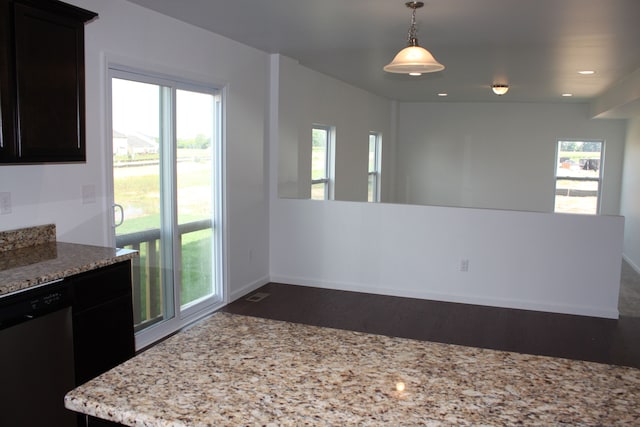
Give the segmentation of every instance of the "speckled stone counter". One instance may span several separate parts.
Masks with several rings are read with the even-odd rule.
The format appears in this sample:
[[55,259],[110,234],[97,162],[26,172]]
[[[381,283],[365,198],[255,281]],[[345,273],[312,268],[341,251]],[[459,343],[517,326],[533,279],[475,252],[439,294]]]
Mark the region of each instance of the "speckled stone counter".
[[543,426],[566,425],[640,425],[640,370],[592,363],[425,342],[296,324],[223,313],[217,313],[69,393],[65,399],[66,407],[75,411],[133,426],[307,425],[448,425]]
[[47,224],[47,225],[28,227],[14,230],[0,231],[0,252],[4,252],[45,243],[55,242],[56,238],[56,228],[54,224]]
[[0,243],[4,245],[0,251],[0,297],[49,282],[123,261],[137,256],[137,252],[132,250],[110,248],[69,243],[55,242],[55,226],[51,225],[18,230],[0,232]]

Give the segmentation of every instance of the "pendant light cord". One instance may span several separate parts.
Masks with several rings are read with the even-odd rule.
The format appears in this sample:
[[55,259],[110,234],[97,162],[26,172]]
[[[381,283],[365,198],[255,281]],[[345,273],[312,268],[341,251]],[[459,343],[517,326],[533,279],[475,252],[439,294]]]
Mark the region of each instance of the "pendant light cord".
[[412,9],[412,15],[409,29],[407,42],[407,46],[419,46],[417,38],[416,21],[416,9],[423,5],[418,2],[409,2],[405,4]]
[[418,39],[416,35],[416,8],[414,7],[412,12],[411,13],[411,24],[409,27],[409,34],[407,40],[407,46],[418,46]]

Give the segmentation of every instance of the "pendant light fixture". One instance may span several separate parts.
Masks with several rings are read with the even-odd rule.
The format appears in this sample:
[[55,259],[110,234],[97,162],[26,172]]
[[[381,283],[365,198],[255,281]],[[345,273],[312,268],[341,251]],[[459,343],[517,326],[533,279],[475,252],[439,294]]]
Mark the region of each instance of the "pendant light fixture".
[[416,33],[416,9],[423,7],[425,3],[412,1],[404,4],[412,10],[412,15],[411,22],[408,33],[407,47],[401,50],[394,58],[392,62],[383,67],[385,72],[408,74],[414,76],[418,76],[424,73],[438,72],[446,68],[437,61],[429,51],[419,46]]

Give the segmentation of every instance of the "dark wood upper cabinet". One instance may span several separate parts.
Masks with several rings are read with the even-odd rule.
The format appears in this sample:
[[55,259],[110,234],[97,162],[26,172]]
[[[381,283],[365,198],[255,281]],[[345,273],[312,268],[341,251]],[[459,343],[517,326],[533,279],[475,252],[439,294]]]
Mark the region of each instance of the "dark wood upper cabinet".
[[0,87],[2,139],[0,146],[0,163],[85,162],[85,92],[84,69],[84,23],[97,17],[95,13],[53,0],[0,0],[2,21],[0,25]]

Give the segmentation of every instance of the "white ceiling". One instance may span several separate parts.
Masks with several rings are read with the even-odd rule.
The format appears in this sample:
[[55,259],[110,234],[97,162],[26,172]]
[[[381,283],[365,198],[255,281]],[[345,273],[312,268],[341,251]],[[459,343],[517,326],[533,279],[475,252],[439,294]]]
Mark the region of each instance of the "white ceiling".
[[[585,102],[600,94],[616,82],[640,68],[640,0],[425,0],[425,7],[417,10],[418,40],[447,68],[441,72],[415,77],[385,73],[382,69],[405,44],[411,12],[401,0],[128,0],[135,3],[270,53],[279,53],[297,60],[303,65],[384,97],[405,101],[496,101],[525,102]],[[501,98],[491,94],[489,87],[494,82],[511,84],[510,92]],[[583,76],[578,74],[578,70],[596,70],[595,75]],[[573,93],[573,98],[562,98],[562,93]],[[437,97],[439,92],[449,93],[447,98]]]

